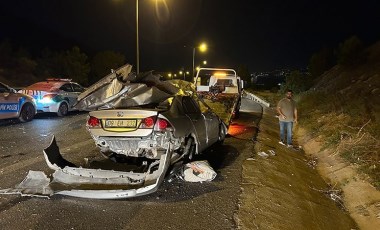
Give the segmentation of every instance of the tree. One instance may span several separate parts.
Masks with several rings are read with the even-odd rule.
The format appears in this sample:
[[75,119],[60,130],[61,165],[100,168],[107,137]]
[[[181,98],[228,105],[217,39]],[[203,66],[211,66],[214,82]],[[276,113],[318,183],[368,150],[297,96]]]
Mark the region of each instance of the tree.
[[37,73],[41,74],[42,77],[69,78],[83,85],[88,85],[88,75],[90,71],[90,65],[87,60],[88,58],[86,54],[80,51],[79,47],[74,46],[71,50],[64,51],[60,52],[52,52],[48,49],[45,49],[42,54],[42,58],[38,59],[38,64]]
[[342,43],[340,43],[337,52],[337,60],[338,64],[346,66],[349,66],[363,63],[364,62],[366,57],[363,44],[359,38],[355,36],[352,36],[346,40]]
[[317,78],[327,70],[334,66],[334,58],[333,51],[330,49],[326,47],[314,54],[312,56],[310,59],[308,68],[312,76],[312,77]]
[[247,84],[249,85],[250,81],[251,83],[250,78],[250,74],[247,66],[245,65],[240,65],[238,68],[237,73],[238,77],[239,75],[242,81],[243,80],[245,84]]
[[37,66],[35,72],[37,76],[41,79],[47,78],[55,75],[53,72],[53,71],[55,67],[55,59],[56,54],[52,52],[49,48],[44,48],[41,53],[41,57],[37,59]]
[[111,69],[116,69],[120,67],[125,64],[125,57],[123,54],[112,51],[102,51],[104,52],[100,52],[95,55],[92,61],[91,67],[93,79],[89,80],[93,83],[105,76],[111,72]]
[[82,53],[79,48],[79,47],[74,46],[71,50],[66,51],[63,55],[62,65],[63,69],[63,75],[65,75],[72,79],[72,80],[77,82],[83,85],[87,85],[88,81],[88,75],[90,71],[90,65],[87,61],[88,58],[86,54]]
[[12,45],[10,41],[6,39],[7,40],[3,40],[0,44],[0,59],[1,63],[0,64],[4,64],[5,61],[10,61],[8,60],[12,58],[11,57],[13,50]]
[[308,74],[302,73],[298,70],[294,70],[296,71],[292,71],[286,78],[286,81],[284,85],[282,85],[280,90],[282,94],[286,92],[286,90],[291,89],[296,93],[299,93],[308,90],[311,86],[312,79],[311,78]]

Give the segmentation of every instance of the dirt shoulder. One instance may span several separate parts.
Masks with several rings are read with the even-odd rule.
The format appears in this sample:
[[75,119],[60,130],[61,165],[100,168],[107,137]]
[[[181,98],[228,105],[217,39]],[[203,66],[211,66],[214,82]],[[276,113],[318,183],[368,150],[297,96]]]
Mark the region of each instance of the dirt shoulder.
[[297,127],[295,131],[296,132],[296,136],[300,143],[302,145],[307,156],[314,159],[318,162],[316,167],[320,175],[330,184],[335,188],[343,190],[343,199],[344,205],[358,225],[360,229],[365,230],[380,229],[380,192],[368,182],[366,176],[359,173],[356,166],[349,163],[336,154],[334,154],[334,149],[328,149],[320,150],[324,141],[319,138],[311,138],[304,129]]
[[346,211],[345,211],[324,192],[328,187],[325,181],[309,163],[310,159],[305,154],[302,149],[298,150],[292,148],[288,148],[278,143],[279,139],[279,133],[278,120],[275,116],[275,112],[272,108],[264,109],[264,113],[262,118],[258,125],[259,129],[258,135],[253,147],[246,150],[251,152],[251,157],[247,158],[243,163],[242,181],[241,188],[242,192],[239,198],[239,209],[237,213],[238,229],[322,229],[358,229],[355,222]]

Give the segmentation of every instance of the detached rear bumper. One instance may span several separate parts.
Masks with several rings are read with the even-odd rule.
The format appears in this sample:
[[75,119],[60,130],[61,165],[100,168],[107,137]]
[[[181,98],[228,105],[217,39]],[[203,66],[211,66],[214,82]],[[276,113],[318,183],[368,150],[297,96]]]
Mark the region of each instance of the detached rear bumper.
[[160,159],[150,165],[148,169],[145,173],[138,173],[109,170],[84,168],[75,166],[74,164],[64,159],[60,153],[54,137],[53,136],[50,146],[43,151],[46,162],[49,167],[55,171],[49,179],[44,172],[37,171],[30,171],[25,179],[13,189],[6,189],[0,190],[0,194],[19,194],[23,196],[40,196],[48,197],[56,194],[82,198],[101,199],[121,199],[149,194],[155,192],[163,181],[169,166],[171,157],[171,153],[169,149],[165,153],[161,155]]

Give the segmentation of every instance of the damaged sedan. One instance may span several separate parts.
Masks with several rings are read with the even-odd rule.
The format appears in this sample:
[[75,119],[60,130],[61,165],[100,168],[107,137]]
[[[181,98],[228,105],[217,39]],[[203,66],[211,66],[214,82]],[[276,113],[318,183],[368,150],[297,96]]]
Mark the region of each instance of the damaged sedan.
[[[161,81],[158,76],[150,72],[137,76],[129,74],[124,78],[120,75],[112,80],[109,84],[99,83],[89,89],[78,101],[77,107],[86,110],[94,110],[89,113],[87,121],[88,130],[103,155],[117,162],[124,162],[132,158],[158,159],[168,150],[171,154],[171,162],[173,163],[183,158],[191,159],[194,154],[199,154],[214,144],[223,141],[227,132],[227,128],[224,122],[201,100],[197,96],[191,83],[179,80],[173,81]],[[99,99],[100,91],[103,98]],[[110,95],[103,96],[111,91]]]

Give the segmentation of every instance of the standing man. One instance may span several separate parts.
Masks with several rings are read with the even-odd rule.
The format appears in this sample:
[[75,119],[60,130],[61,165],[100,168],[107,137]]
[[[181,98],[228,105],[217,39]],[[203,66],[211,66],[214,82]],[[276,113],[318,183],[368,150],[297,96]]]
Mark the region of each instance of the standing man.
[[297,110],[295,101],[292,99],[293,95],[293,91],[289,89],[288,89],[286,93],[286,97],[280,100],[277,105],[277,111],[279,115],[280,135],[280,144],[285,145],[285,128],[286,130],[286,142],[288,147],[292,147],[292,134],[293,122],[297,123]]

